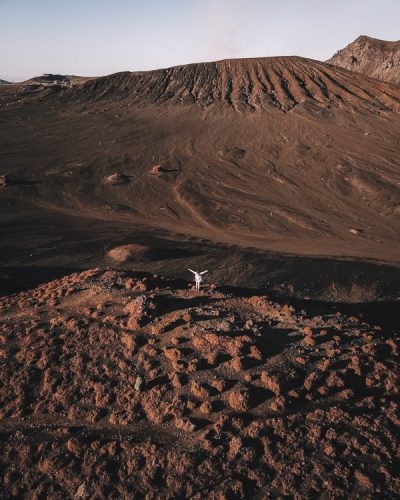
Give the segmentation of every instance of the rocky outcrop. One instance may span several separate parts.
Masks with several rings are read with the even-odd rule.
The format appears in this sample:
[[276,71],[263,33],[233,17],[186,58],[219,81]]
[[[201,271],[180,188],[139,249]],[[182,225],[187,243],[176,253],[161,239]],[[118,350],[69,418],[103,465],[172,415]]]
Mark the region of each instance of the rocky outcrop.
[[335,55],[325,62],[372,77],[398,85],[400,84],[400,41],[385,41],[376,39],[366,36],[361,36],[351,43],[343,49],[338,51]]

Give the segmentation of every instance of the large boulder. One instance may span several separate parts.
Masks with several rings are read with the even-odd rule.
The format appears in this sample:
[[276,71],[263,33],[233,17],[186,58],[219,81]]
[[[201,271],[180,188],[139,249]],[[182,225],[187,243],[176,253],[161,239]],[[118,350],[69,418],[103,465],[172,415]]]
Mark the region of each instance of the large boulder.
[[10,184],[10,180],[9,176],[8,176],[4,174],[0,174],[0,187],[5,187]]
[[114,173],[110,175],[105,177],[104,178],[104,182],[107,184],[115,186],[124,184],[129,183],[129,177],[123,174],[119,173]]

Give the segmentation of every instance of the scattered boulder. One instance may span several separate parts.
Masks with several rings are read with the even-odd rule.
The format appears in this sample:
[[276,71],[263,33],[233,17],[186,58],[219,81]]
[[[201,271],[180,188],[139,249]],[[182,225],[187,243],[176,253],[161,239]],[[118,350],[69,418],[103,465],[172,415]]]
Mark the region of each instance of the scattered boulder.
[[104,177],[104,181],[105,183],[110,185],[115,186],[121,185],[129,183],[129,177],[123,174],[119,173],[114,173],[112,174]]
[[8,175],[4,174],[0,174],[0,187],[5,187],[9,185],[10,183],[10,177]]
[[166,171],[164,167],[160,164],[156,164],[158,165],[154,165],[151,169],[151,174],[155,175],[160,174]]

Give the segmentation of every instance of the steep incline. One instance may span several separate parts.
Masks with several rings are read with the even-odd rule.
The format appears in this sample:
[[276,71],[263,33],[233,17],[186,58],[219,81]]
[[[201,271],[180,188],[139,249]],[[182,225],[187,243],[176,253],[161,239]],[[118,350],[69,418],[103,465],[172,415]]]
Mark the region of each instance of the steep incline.
[[203,106],[218,102],[226,103],[236,110],[253,110],[275,106],[284,111],[290,110],[298,104],[308,100],[321,104],[351,105],[359,107],[372,107],[387,108],[400,110],[400,92],[387,84],[377,82],[364,76],[352,74],[345,70],[333,67],[318,61],[296,57],[274,57],[269,58],[225,60],[216,62],[194,64],[153,71],[132,73],[126,72],[100,78],[87,82],[81,87],[73,89],[69,95],[75,99],[90,98],[128,96],[137,101],[144,98],[155,103],[172,102],[186,104],[196,103]]
[[400,84],[400,41],[385,41],[376,39],[366,36],[361,36],[331,57],[327,62],[350,70],[359,72],[372,77],[398,85]]

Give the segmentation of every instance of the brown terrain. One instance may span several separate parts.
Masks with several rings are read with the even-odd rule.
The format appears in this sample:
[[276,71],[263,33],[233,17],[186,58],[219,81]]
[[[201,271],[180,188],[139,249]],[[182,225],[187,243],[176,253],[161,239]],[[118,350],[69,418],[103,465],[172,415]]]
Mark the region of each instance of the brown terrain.
[[398,388],[400,336],[389,325],[369,324],[362,308],[351,317],[340,309],[313,304],[280,305],[253,291],[206,286],[198,293],[185,283],[156,276],[93,269],[44,284],[35,289],[3,298],[0,302],[1,365],[0,378],[1,455],[0,464],[3,498],[322,498],[396,498],[399,491],[398,427],[400,423]]
[[[46,75],[17,84],[0,86],[0,342],[0,443],[0,484],[5,498],[121,498],[139,497],[283,498],[395,498],[399,490],[398,369],[400,273],[400,89],[397,85],[325,63],[296,56],[222,61],[95,78]],[[189,268],[210,270],[200,293],[188,287]]]
[[327,62],[347,69],[368,75],[372,77],[398,85],[400,84],[400,41],[386,41],[380,40],[366,36],[360,36],[353,42],[338,52],[333,56]]

